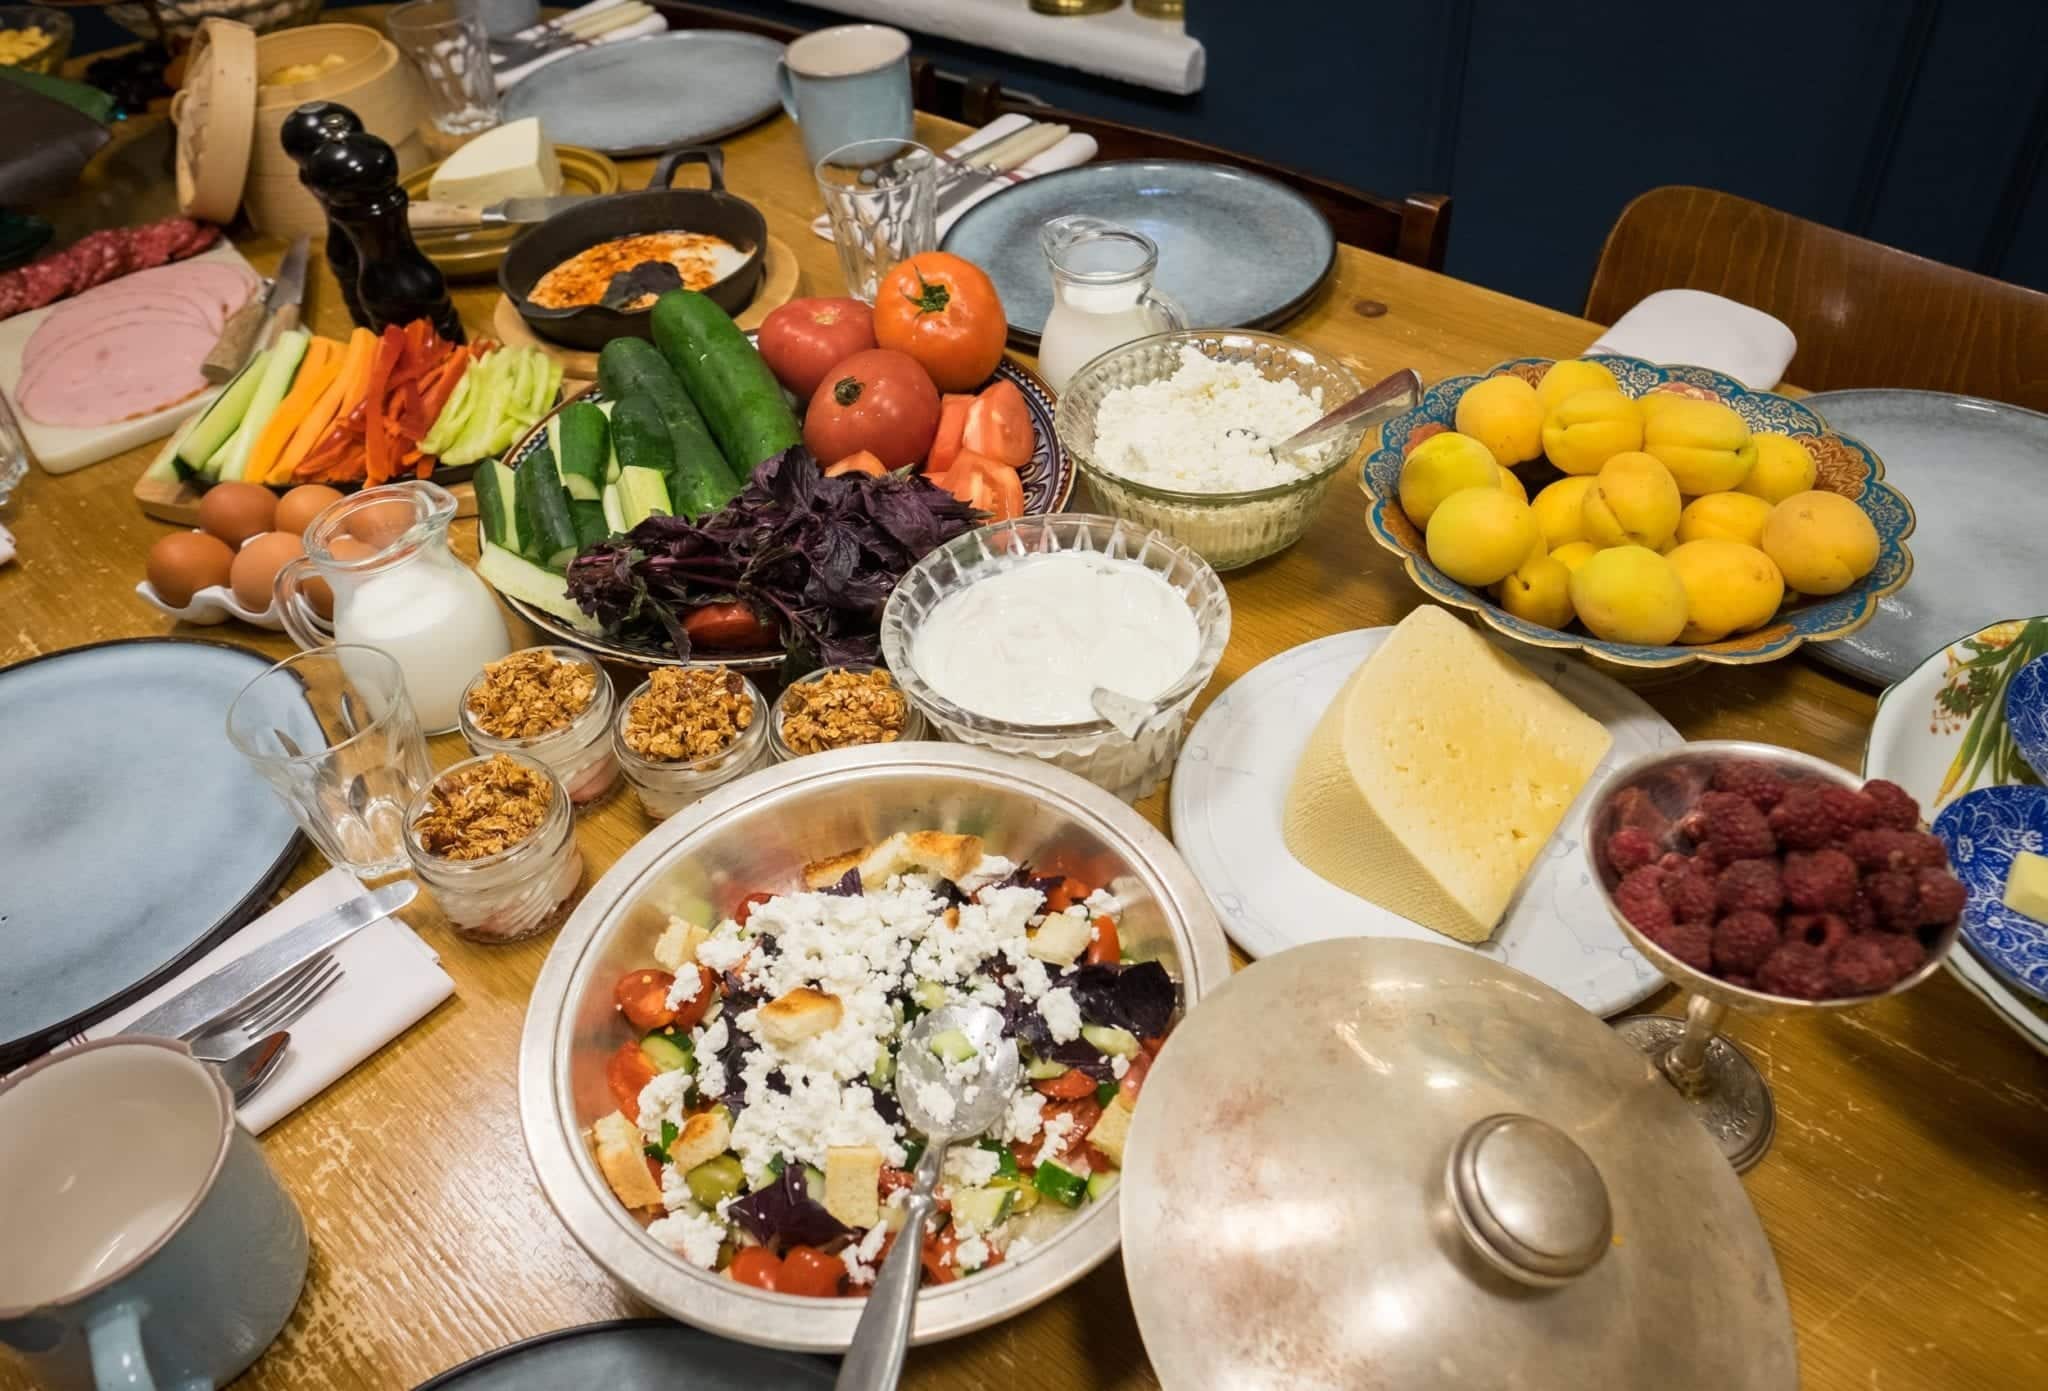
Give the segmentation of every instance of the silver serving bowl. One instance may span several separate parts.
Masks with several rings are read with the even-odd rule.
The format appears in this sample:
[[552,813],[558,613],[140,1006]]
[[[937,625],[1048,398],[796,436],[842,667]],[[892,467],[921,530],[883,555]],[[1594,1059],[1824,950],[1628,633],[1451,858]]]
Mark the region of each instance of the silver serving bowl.
[[[672,912],[701,923],[724,917],[749,892],[796,888],[805,862],[872,844],[897,830],[932,828],[980,834],[991,853],[1060,869],[1108,886],[1127,904],[1119,934],[1133,955],[1157,957],[1180,984],[1184,1010],[1221,985],[1230,971],[1225,937],[1202,889],[1165,837],[1115,797],[1073,775],[1031,761],[939,743],[903,743],[818,754],[755,772],[695,803],[649,833],[594,886],[561,931],[533,991],[519,1054],[521,1126],[544,1193],[574,1238],[623,1285],[665,1313],[724,1336],[789,1349],[832,1352],[848,1347],[865,1301],[783,1295],[753,1289],[689,1265],[652,1239],[609,1191],[585,1139],[590,1125],[614,1109],[603,1075],[605,1059],[621,1038],[611,988],[619,974],[650,963],[652,943]],[[922,1292],[912,1340],[927,1343],[987,1326],[1048,1298],[1108,1258],[1119,1246],[1117,1196],[1111,1195],[1031,1233],[1034,1249],[986,1272]]]

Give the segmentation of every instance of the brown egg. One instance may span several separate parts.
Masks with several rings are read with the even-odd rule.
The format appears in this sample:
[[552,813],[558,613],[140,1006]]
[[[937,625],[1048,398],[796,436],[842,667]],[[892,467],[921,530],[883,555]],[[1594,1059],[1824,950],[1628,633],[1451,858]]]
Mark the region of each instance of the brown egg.
[[355,537],[379,549],[389,545],[413,525],[417,515],[412,503],[399,497],[366,505],[348,516],[348,528]]
[[330,539],[327,545],[328,554],[334,560],[346,563],[365,559],[377,553],[377,547],[349,535],[339,535]]
[[[304,553],[303,543],[295,533],[270,532],[251,539],[234,557],[230,578],[237,602],[245,609],[258,612],[268,609],[272,603],[274,578],[285,564]],[[309,592],[308,599],[319,609],[318,599]],[[331,593],[327,599],[331,610]]]
[[254,484],[234,482],[217,484],[206,492],[200,501],[198,521],[201,529],[218,538],[232,549],[238,549],[247,538],[272,530],[277,507],[277,497],[266,488]]
[[274,525],[276,530],[303,537],[303,533],[318,514],[343,496],[338,490],[322,485],[301,485],[285,493],[277,504]]
[[200,588],[228,583],[235,556],[224,542],[203,532],[180,532],[162,537],[152,546],[146,559],[146,578],[161,599],[173,607],[185,607]]

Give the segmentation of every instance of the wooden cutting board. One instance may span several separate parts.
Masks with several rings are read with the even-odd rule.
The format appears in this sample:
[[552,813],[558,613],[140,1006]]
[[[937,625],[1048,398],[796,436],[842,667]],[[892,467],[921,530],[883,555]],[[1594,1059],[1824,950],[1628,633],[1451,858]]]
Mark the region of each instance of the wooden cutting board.
[[[47,473],[58,474],[82,468],[166,435],[213,399],[217,387],[157,412],[103,426],[80,428],[50,426],[34,420],[23,411],[15,393],[23,371],[22,355],[35,329],[57,308],[69,301],[59,300],[56,305],[0,320],[0,389],[19,424],[30,455]],[[257,272],[225,239],[190,261],[227,261]],[[146,351],[146,340],[139,340],[138,350]]]

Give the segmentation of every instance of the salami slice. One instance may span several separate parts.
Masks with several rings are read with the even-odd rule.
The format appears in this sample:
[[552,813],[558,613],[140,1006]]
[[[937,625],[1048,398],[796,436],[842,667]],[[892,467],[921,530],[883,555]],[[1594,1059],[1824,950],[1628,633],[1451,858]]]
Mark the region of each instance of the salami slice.
[[101,426],[153,413],[205,391],[209,385],[198,369],[217,338],[202,327],[188,324],[160,324],[154,327],[146,350],[127,334],[108,332],[75,339],[52,354],[33,380],[17,393],[22,411],[37,422],[52,426],[82,428]]

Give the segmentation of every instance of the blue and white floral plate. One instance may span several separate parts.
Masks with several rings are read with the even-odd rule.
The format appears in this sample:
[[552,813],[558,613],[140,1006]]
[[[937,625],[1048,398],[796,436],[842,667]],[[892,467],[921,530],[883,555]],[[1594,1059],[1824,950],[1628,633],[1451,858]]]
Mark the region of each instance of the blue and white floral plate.
[[1806,599],[1783,610],[1766,627],[1709,644],[1642,645],[1606,641],[1581,631],[1548,629],[1510,615],[1482,593],[1452,580],[1427,559],[1423,534],[1398,507],[1398,480],[1406,444],[1416,431],[1432,426],[1452,429],[1457,402],[1468,388],[1487,377],[1508,374],[1536,383],[1554,360],[1527,357],[1502,363],[1483,375],[1451,377],[1430,387],[1417,407],[1383,423],[1377,446],[1365,462],[1361,485],[1370,500],[1368,519],[1374,538],[1403,558],[1407,572],[1432,600],[1474,612],[1488,625],[1511,639],[1541,647],[1580,651],[1619,666],[1646,669],[1681,667],[1694,663],[1749,664],[1780,659],[1803,644],[1846,636],[1872,620],[1881,598],[1903,587],[1914,566],[1904,540],[1916,526],[1913,509],[1901,493],[1884,481],[1883,463],[1861,442],[1831,430],[1818,415],[1794,399],[1750,389],[1724,374],[1700,367],[1658,365],[1628,356],[1601,357],[1630,398],[1664,392],[1725,401],[1753,430],[1791,434],[1814,455],[1820,467],[1816,486],[1856,500],[1876,527],[1881,548],[1874,569],[1849,590],[1837,595]]
[[1951,864],[1970,894],[1961,924],[1961,936],[1975,954],[2006,979],[2037,999],[2048,1002],[2048,927],[2007,907],[2002,900],[2011,865],[2021,852],[2048,853],[2048,790],[2038,786],[2010,785],[1978,789],[1959,799],[1937,817],[1932,829],[1948,848]]
[[[1175,844],[1209,894],[1230,937],[1253,959],[1335,936],[1377,936],[1450,944],[1451,940],[1336,886],[1298,862],[1286,846],[1282,827],[1287,792],[1307,740],[1342,685],[1394,629],[1383,627],[1331,635],[1284,652],[1247,672],[1212,701],[1184,743],[1171,783],[1171,829]],[[1591,877],[1581,847],[1592,791],[1618,767],[1647,752],[1683,743],[1680,733],[1639,697],[1576,661],[1557,654],[1511,650],[1513,656],[1607,728],[1614,740],[1609,752],[1532,867],[1494,936],[1472,949],[1537,978],[1599,1016],[1629,1010],[1662,987],[1664,978],[1623,938]]]

